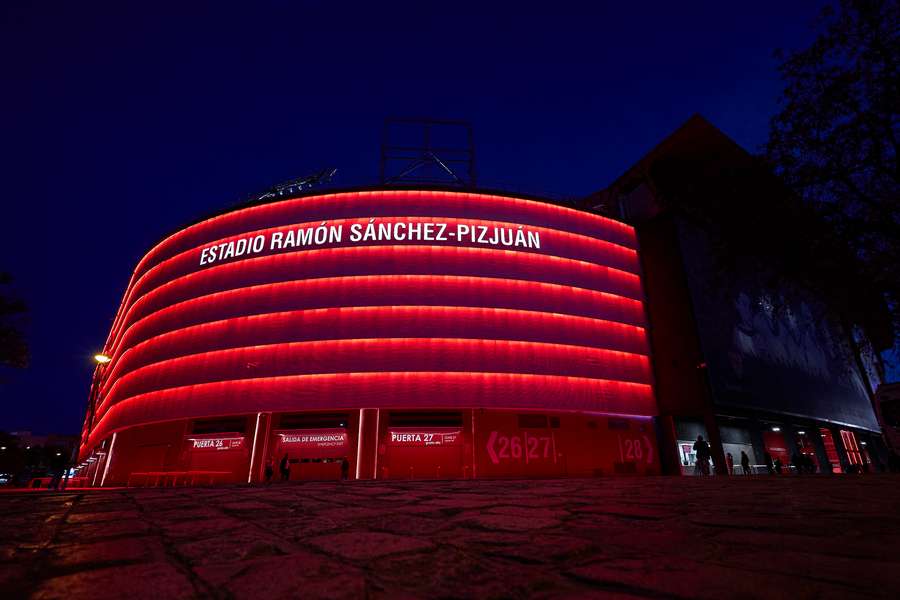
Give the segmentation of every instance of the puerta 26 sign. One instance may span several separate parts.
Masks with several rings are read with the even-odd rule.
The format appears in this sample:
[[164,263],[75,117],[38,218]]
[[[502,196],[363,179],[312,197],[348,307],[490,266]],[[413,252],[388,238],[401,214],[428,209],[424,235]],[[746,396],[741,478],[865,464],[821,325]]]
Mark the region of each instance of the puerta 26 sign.
[[373,218],[366,223],[356,222],[345,228],[345,224],[330,225],[325,223],[245,237],[202,248],[200,256],[200,265],[206,265],[225,260],[267,252],[280,252],[302,247],[311,247],[340,243],[346,238],[351,243],[388,242],[457,242],[481,245],[534,249],[541,249],[540,232],[529,230],[524,226],[480,225],[460,223],[426,222],[416,220],[380,222]]

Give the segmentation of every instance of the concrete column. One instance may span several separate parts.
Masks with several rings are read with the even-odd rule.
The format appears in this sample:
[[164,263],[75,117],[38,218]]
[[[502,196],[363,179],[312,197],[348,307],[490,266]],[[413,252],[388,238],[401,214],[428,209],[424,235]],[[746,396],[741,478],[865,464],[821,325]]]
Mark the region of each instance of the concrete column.
[[664,415],[655,418],[654,421],[656,425],[658,446],[660,454],[660,460],[662,468],[662,474],[681,476],[681,461],[679,452],[677,446],[677,437],[673,415]]
[[351,469],[353,476],[359,479],[375,479],[375,468],[378,437],[377,427],[381,418],[385,416],[382,411],[375,409],[362,409],[357,411],[355,419],[357,440],[356,453],[353,458]]

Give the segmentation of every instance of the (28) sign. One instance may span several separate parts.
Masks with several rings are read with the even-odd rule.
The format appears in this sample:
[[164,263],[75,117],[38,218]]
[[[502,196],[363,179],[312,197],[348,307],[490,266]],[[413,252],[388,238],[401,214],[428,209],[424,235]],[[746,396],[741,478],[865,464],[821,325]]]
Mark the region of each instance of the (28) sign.
[[506,435],[494,430],[489,435],[486,445],[486,450],[491,461],[495,465],[501,462],[514,461],[523,462],[527,464],[532,461],[557,461],[556,443],[554,434],[543,436],[537,436],[524,431],[519,434]]
[[654,448],[648,436],[646,435],[637,435],[629,437],[618,434],[618,443],[620,459],[621,463],[630,462],[645,462],[649,465],[653,463]]

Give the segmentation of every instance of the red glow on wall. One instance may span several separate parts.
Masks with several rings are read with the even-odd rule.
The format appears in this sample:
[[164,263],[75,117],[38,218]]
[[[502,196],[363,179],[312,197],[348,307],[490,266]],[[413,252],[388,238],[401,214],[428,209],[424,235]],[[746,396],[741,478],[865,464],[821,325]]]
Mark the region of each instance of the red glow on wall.
[[393,217],[407,215],[438,217],[457,215],[555,228],[600,238],[631,248],[636,248],[636,237],[632,227],[608,218],[565,207],[532,200],[474,193],[390,190],[341,193],[293,199],[236,210],[201,222],[173,234],[158,244],[141,260],[132,276],[105,347],[109,350],[112,338],[118,331],[123,312],[130,305],[134,287],[142,276],[153,267],[178,254],[228,236],[298,222],[345,218]]
[[291,374],[318,374],[351,372],[364,363],[372,372],[409,371],[476,371],[488,363],[495,372],[550,374],[650,383],[649,359],[643,355],[580,346],[504,340],[419,338],[383,338],[372,339],[323,340],[239,348],[188,355],[148,365],[117,379],[106,394],[97,412],[102,416],[106,407],[123,398],[158,390],[231,379],[237,373],[250,377],[266,377]]
[[262,314],[203,323],[151,337],[134,345],[116,361],[107,375],[102,393],[104,397],[117,379],[143,366],[181,356],[245,346],[249,344],[264,345],[313,340],[334,339],[405,337],[508,339],[595,347],[635,354],[648,354],[648,348],[644,329],[638,326],[578,316],[522,310],[468,307],[424,306],[394,306],[390,307],[351,307],[315,309]]
[[552,403],[554,409],[569,411],[593,411],[623,414],[654,414],[655,408],[651,387],[647,384],[587,378],[508,373],[473,372],[469,373],[443,372],[392,372],[388,373],[351,373],[287,376],[224,381],[173,388],[127,398],[113,405],[91,433],[89,446],[94,445],[121,427],[171,420],[173,414],[185,418],[254,413],[262,410],[277,411],[352,409],[374,406],[401,408],[466,408],[476,406],[545,409]]
[[[535,201],[483,194],[392,190],[333,194],[285,200],[233,211],[191,226],[163,240],[140,261],[126,291],[104,350],[113,360],[96,372],[97,400],[93,421],[85,429],[83,455],[114,432],[149,424],[191,419],[338,409],[514,408],[604,412],[637,415],[655,415],[635,234],[630,227],[598,215]],[[540,233],[540,244],[522,247],[476,245],[463,238],[437,242],[373,241],[351,244],[345,239],[313,248],[261,248],[256,254],[200,265],[201,249],[263,232],[268,236],[321,222],[343,225],[439,222],[451,226],[501,226]]]

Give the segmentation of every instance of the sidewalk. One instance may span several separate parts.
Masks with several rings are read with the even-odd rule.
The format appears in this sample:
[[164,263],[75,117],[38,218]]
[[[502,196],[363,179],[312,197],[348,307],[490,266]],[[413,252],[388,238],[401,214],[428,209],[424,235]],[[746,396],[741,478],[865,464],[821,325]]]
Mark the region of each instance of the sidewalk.
[[0,494],[0,593],[6,598],[183,598],[201,596],[267,599],[292,597],[362,598],[657,597],[747,598],[896,597],[900,590],[900,476],[863,476],[706,479],[665,477],[576,480],[309,483],[246,487],[9,493]]

